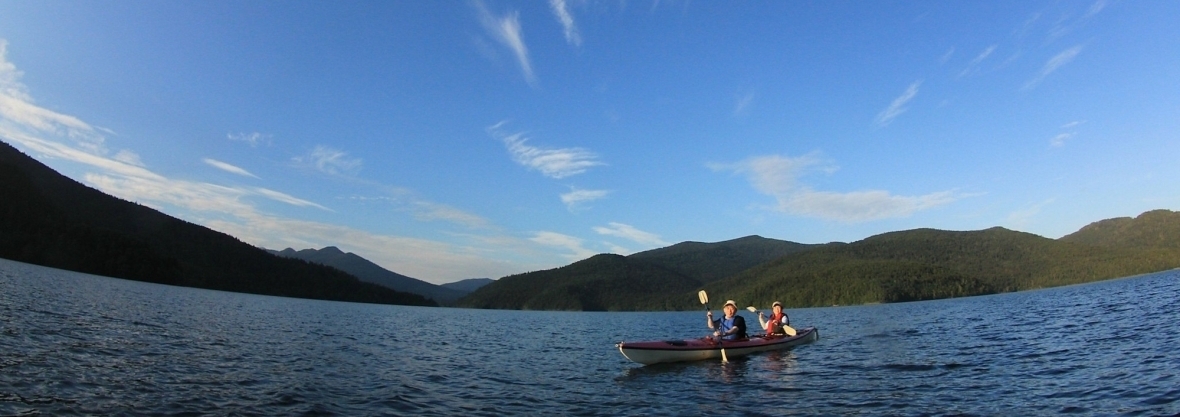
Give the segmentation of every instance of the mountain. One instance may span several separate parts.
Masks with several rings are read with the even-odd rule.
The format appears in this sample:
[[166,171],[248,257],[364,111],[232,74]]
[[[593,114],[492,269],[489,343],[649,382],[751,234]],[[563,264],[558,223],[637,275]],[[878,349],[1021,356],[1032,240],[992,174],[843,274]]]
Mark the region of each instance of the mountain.
[[491,283],[495,282],[495,280],[488,278],[471,278],[450,283],[442,284],[440,286],[463,292],[465,294],[473,292],[478,289]]
[[294,259],[279,258],[225,234],[171,217],[150,208],[112,197],[61,175],[6,143],[0,144],[0,257],[23,262],[93,274],[174,285],[289,297],[392,304],[437,305],[423,297],[363,282],[339,270]]
[[300,259],[310,262],[330,266],[350,274],[365,282],[369,282],[400,291],[418,294],[443,304],[452,303],[470,291],[460,291],[433,284],[390,271],[360,256],[350,252],[346,253],[334,246],[330,246],[319,250],[311,249],[296,251],[290,248],[280,251],[269,251],[283,257]]
[[652,300],[663,294],[679,294],[694,290],[701,285],[698,280],[654,264],[614,254],[602,254],[559,268],[504,277],[489,285],[483,287],[460,300],[459,305],[465,307],[503,309],[598,311],[654,310],[670,309],[668,305],[654,304]]
[[630,258],[649,262],[694,278],[703,283],[717,281],[747,269],[788,254],[803,251],[817,246],[754,236],[714,243],[684,242],[667,247],[633,254]]
[[564,267],[509,276],[481,288],[459,301],[459,306],[481,308],[556,310],[658,310],[674,308],[679,303],[664,299],[673,294],[699,289],[703,285],[788,254],[815,246],[753,236],[714,243],[688,242],[626,256],[608,254],[598,255]]
[[1180,212],[1175,212],[1168,210],[1153,210],[1141,214],[1135,218],[1127,217],[1113,218],[1092,223],[1069,235],[1063,236],[1060,241],[1108,247],[1152,248],[1150,247],[1180,248]]
[[1164,270],[1180,266],[1180,250],[1163,248],[1136,248],[1102,247],[1064,242],[996,227],[986,230],[961,232],[921,229],[883,234],[845,245],[832,245],[790,255],[746,271],[738,275],[706,286],[710,291],[757,305],[767,305],[776,299],[791,307],[839,305],[924,300],[1026,290],[1081,283]]
[[734,299],[740,304],[766,306],[776,299],[791,307],[806,307],[924,300],[1008,292],[1081,283],[1172,269],[1180,266],[1180,215],[1165,210],[1145,213],[1139,217],[1098,222],[1058,240],[997,227],[978,231],[951,231],[920,229],[880,234],[857,242],[804,245],[753,236],[714,244],[687,242],[626,257],[603,254],[565,267],[502,278],[460,300],[459,305],[478,308],[624,310],[686,310],[700,308],[695,292],[704,287],[715,299]]

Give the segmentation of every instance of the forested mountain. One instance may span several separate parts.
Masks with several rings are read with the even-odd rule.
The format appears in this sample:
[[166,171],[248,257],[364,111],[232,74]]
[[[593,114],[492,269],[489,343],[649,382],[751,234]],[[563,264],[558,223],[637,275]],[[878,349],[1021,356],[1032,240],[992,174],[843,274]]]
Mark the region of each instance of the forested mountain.
[[93,274],[182,286],[292,297],[391,304],[436,305],[423,297],[362,282],[340,270],[295,259],[280,258],[219,232],[165,215],[155,210],[104,194],[61,175],[6,143],[0,143],[0,258]]
[[783,257],[730,278],[706,286],[710,291],[759,306],[778,300],[791,307],[839,305],[924,300],[1016,291],[1074,284],[1164,270],[1180,266],[1180,250],[1164,248],[1113,248],[1069,243],[996,227],[980,231],[957,232],[923,229],[883,234],[845,245],[833,245]]
[[1175,212],[1168,210],[1153,210],[1142,214],[1135,218],[1125,217],[1108,219],[1092,223],[1072,234],[1062,237],[1060,241],[1110,247],[1146,248],[1155,247],[1180,248],[1180,212]]
[[806,250],[816,246],[766,238],[759,236],[748,236],[742,238],[715,243],[685,242],[666,247],[633,254],[629,258],[646,261],[694,278],[704,284],[728,277],[747,269],[788,254]]
[[[822,306],[923,300],[998,293],[1073,284],[1158,271],[1180,267],[1180,247],[1174,246],[1180,217],[1167,210],[1146,213],[1136,219],[1098,222],[1060,240],[999,228],[961,232],[923,229],[886,233],[848,244],[798,245],[786,254],[714,281],[701,278],[725,273],[723,268],[708,267],[719,260],[741,258],[708,244],[684,243],[623,258],[616,255],[608,263],[600,256],[565,267],[504,278],[459,301],[463,305],[482,308],[534,309],[584,309],[651,310],[700,308],[695,292],[704,287],[715,299],[735,299],[738,303],[765,307],[777,299],[792,307]],[[593,298],[592,309],[574,300]],[[711,275],[697,272],[692,268],[712,271]],[[748,242],[745,238],[722,243]]]
[[625,257],[618,255],[600,255],[560,268],[504,277],[460,300],[459,306],[481,308],[559,310],[656,310],[671,309],[677,302],[669,295],[699,289],[701,285],[732,275],[748,268],[812,246],[754,236],[714,243],[686,242]]
[[503,277],[460,300],[459,306],[479,308],[545,310],[615,311],[624,310],[657,310],[674,309],[675,306],[652,302],[657,299],[663,299],[662,295],[687,293],[698,289],[701,283],[697,280],[651,263],[612,254],[600,254],[564,267]]
[[453,289],[467,294],[475,291],[482,287],[494,282],[495,280],[488,278],[472,278],[444,284],[441,284],[442,287]]
[[369,282],[400,291],[418,294],[444,304],[453,302],[471,291],[460,291],[433,284],[390,271],[360,256],[350,252],[346,253],[333,245],[319,250],[313,249],[296,250],[289,248],[279,251],[268,251],[279,256],[300,259],[314,263],[330,266],[350,274],[365,282]]

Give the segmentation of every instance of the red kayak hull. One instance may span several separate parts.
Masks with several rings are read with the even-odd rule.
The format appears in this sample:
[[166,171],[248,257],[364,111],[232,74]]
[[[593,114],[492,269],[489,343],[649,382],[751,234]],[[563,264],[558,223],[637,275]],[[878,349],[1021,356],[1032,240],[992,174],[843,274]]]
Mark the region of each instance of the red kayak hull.
[[812,326],[797,331],[796,336],[756,336],[742,341],[725,341],[718,343],[708,338],[688,340],[677,340],[634,342],[621,342],[616,345],[625,358],[646,365],[658,363],[693,361],[722,358],[722,349],[725,349],[725,357],[732,358],[758,352],[783,349],[790,347],[813,342],[818,339],[818,330]]

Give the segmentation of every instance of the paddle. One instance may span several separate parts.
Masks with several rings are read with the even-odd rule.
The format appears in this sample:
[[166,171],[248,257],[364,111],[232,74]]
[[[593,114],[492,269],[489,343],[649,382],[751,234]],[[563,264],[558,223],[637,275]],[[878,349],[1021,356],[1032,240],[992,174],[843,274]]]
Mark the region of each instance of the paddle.
[[[708,298],[707,294],[705,290],[700,290],[698,294],[699,299],[701,303],[706,307],[707,312],[712,312],[708,305]],[[728,362],[726,354],[724,347],[721,347],[722,364]],[[721,346],[721,341],[719,340],[716,342]]]
[[[797,332],[795,329],[787,325],[782,325],[784,332],[789,336],[796,336]],[[757,313],[759,311],[753,306],[747,306],[747,310],[753,313]]]

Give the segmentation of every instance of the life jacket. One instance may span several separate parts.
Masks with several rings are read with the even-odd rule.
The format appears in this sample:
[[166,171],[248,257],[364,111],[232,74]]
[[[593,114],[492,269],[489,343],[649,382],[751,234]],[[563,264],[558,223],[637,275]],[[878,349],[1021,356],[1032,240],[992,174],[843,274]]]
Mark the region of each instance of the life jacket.
[[767,321],[765,330],[767,334],[783,334],[782,327],[785,316],[786,317],[785,313],[773,313]]
[[724,336],[722,340],[738,340],[747,338],[746,329],[744,320],[741,316],[735,315],[733,318],[727,318],[723,317],[717,321],[718,323],[718,328],[723,334],[736,326],[739,330],[733,334]]

